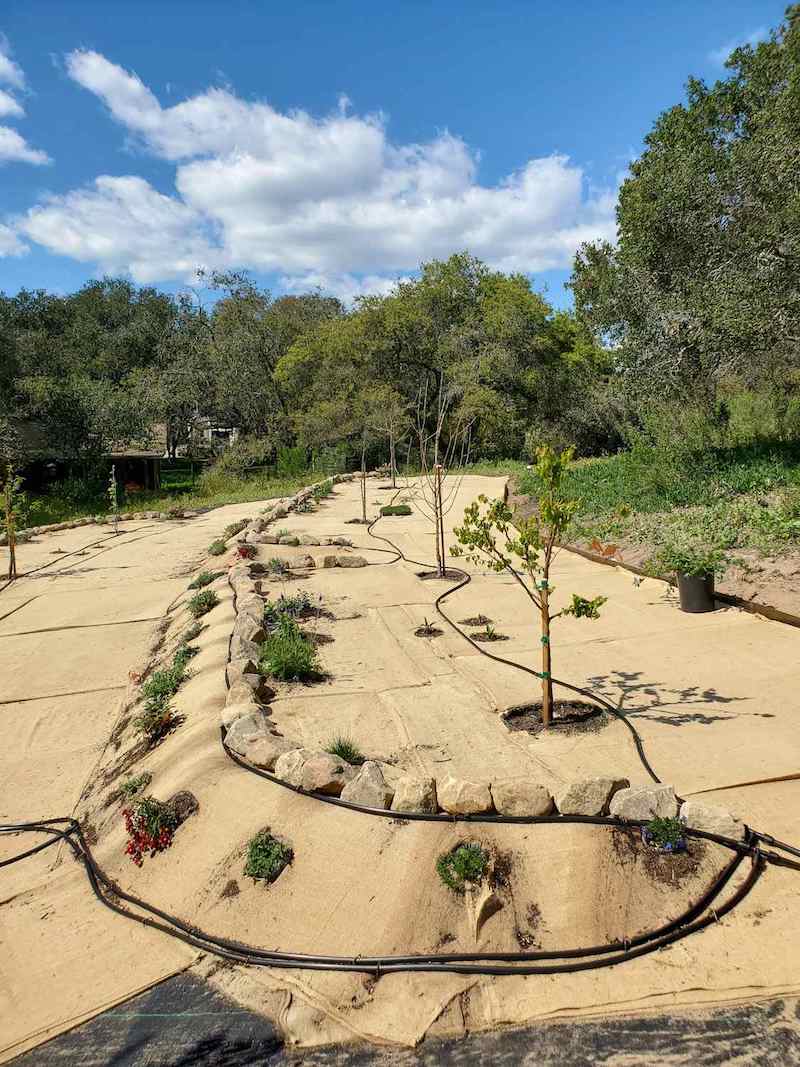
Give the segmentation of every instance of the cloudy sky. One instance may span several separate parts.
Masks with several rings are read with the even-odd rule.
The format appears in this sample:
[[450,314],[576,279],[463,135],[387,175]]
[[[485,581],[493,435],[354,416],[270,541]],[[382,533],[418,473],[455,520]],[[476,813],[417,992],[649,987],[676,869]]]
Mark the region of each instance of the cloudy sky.
[[421,261],[466,248],[498,268],[528,272],[558,305],[569,299],[562,289],[575,248],[585,239],[613,238],[615,189],[659,111],[680,99],[689,72],[712,80],[723,72],[724,55],[739,41],[757,41],[779,22],[785,5],[764,0],[682,0],[644,5],[637,0],[525,0],[356,3],[181,0],[140,0],[134,5],[58,0],[5,0],[0,12],[0,287],[10,293],[23,286],[68,291],[94,275],[125,274],[140,282],[179,288],[200,268],[247,269],[276,292],[320,287],[345,298],[390,287],[394,279],[412,274]]

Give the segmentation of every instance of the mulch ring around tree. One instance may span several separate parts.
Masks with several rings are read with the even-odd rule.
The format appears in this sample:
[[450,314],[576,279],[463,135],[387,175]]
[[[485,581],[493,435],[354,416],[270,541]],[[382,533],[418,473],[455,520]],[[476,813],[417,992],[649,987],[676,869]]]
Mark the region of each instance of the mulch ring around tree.
[[414,630],[414,635],[421,638],[433,638],[441,636],[444,631],[427,622],[427,619],[425,623]]
[[[610,723],[610,715],[599,706],[586,702],[574,700],[558,700],[553,702],[552,721],[548,729],[567,735],[598,732]],[[533,735],[541,734],[545,729],[541,720],[541,702],[510,707],[502,715],[502,719],[509,730],[527,732]]]
[[454,570],[445,570],[443,574],[436,570],[427,570],[425,571],[417,572],[416,576],[422,580],[435,580],[458,581],[462,580],[464,576],[462,572]]
[[490,643],[497,641],[504,641],[509,640],[509,636],[490,629],[487,626],[487,629],[469,634],[471,640],[478,642]]

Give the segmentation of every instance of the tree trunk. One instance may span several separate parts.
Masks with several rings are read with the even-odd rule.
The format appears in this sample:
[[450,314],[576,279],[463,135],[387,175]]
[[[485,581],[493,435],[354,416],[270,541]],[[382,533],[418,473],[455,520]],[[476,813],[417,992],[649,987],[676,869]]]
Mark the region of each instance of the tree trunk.
[[542,657],[542,723],[544,727],[550,727],[552,720],[553,694],[551,671],[550,625],[549,604],[549,590],[546,585],[541,590],[541,635]]
[[367,523],[366,496],[366,440],[362,440],[361,463],[361,490],[362,518],[363,522]]
[[389,437],[390,455],[390,464],[391,470],[392,488],[396,489],[396,465],[395,442],[394,434],[390,433]]
[[438,463],[435,468],[435,490],[434,494],[436,525],[436,546],[438,575],[444,578],[446,569],[445,560],[444,520],[442,490],[442,468]]

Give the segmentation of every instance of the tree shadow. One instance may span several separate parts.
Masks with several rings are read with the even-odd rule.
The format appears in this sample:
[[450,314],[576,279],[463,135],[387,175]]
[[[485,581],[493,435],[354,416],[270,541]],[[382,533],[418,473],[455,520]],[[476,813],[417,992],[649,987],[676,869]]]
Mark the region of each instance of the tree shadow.
[[615,702],[619,710],[629,719],[644,719],[664,725],[677,727],[693,723],[708,725],[737,718],[741,714],[759,718],[774,718],[774,714],[755,712],[738,713],[732,710],[715,714],[695,707],[690,710],[688,705],[730,705],[743,701],[745,697],[725,696],[712,687],[702,689],[698,686],[670,687],[658,682],[645,680],[642,672],[622,671],[612,671],[605,675],[597,675],[588,679],[588,688],[610,701]]

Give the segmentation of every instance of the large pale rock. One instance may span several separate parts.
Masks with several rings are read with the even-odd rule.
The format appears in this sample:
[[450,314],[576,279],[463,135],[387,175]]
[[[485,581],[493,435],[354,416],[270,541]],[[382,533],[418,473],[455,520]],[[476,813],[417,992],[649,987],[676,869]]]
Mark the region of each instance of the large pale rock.
[[744,824],[735,816],[725,809],[696,800],[688,800],[681,805],[679,819],[689,828],[700,830],[737,840],[742,838],[744,834]]
[[274,770],[275,775],[296,788],[302,786],[303,769],[307,760],[317,754],[313,749],[295,748],[283,754],[277,759]]
[[335,555],[325,555],[323,558],[323,568],[336,568],[339,564],[339,557]]
[[314,569],[316,565],[313,557],[307,554],[292,558],[289,562],[289,566],[293,569]]
[[278,758],[297,749],[297,743],[274,733],[270,733],[265,737],[261,737],[257,740],[245,745],[242,754],[244,758],[254,765],[271,771],[275,768]]
[[257,658],[255,661],[247,656],[239,658],[232,658],[226,667],[226,677],[229,687],[233,687],[236,683],[245,680],[247,676],[258,675],[258,671]]
[[238,613],[246,613],[251,614],[254,618],[259,619],[263,616],[264,606],[264,600],[253,591],[251,592],[246,592],[241,596],[237,594],[236,609]]
[[236,702],[226,703],[220,714],[220,721],[228,730],[237,721],[251,715],[260,714],[261,710],[250,689],[246,687],[247,691],[245,695],[240,695]]
[[451,814],[477,814],[489,812],[492,808],[492,797],[488,784],[459,779],[449,775],[437,784],[437,795],[439,806],[445,811]]
[[509,816],[548,816],[554,811],[554,801],[549,789],[524,777],[496,780],[491,783],[491,792],[495,807],[498,813]]
[[629,786],[628,779],[616,779],[609,777],[595,777],[572,781],[556,798],[556,803],[559,813],[593,816],[604,814],[608,811],[609,802],[616,792]]
[[241,755],[245,755],[247,747],[256,741],[269,736],[271,725],[267,716],[261,709],[248,710],[230,723],[225,739],[227,746],[233,751]]
[[335,536],[329,539],[329,544],[344,547],[352,547],[353,541],[343,536]]
[[341,793],[341,799],[367,807],[388,809],[391,805],[394,794],[394,790],[386,783],[380,765],[374,761],[365,761],[352,780],[346,784]]
[[287,534],[281,536],[278,540],[278,545],[291,546],[299,546],[299,540],[295,534]]
[[252,663],[257,664],[260,656],[260,648],[255,642],[243,639],[234,632],[231,637],[230,652],[230,660],[249,659]]
[[338,566],[342,568],[359,568],[368,566],[368,562],[364,557],[356,555],[349,556],[344,555],[338,558]]
[[395,792],[391,807],[395,812],[424,812],[435,813],[438,809],[436,783],[435,778],[422,778],[406,775],[398,779],[395,785]]
[[230,706],[240,704],[256,704],[256,698],[252,687],[242,680],[234,683],[228,690],[226,696],[226,705]]
[[655,785],[622,789],[613,796],[610,806],[610,815],[627,820],[649,820],[657,816],[664,818],[677,816],[678,807],[677,800],[672,785]]
[[303,789],[310,792],[318,792],[328,795],[339,796],[345,786],[355,775],[355,769],[342,760],[327,753],[316,753],[307,759],[304,765],[301,783]]
[[265,640],[266,634],[262,623],[257,621],[248,614],[239,614],[235,620],[233,633],[242,640],[251,642],[256,644],[260,644]]
[[318,546],[320,543],[319,539],[312,536],[308,534],[302,534],[299,539],[301,545],[310,546]]
[[264,677],[257,671],[244,673],[241,677],[241,681],[249,687],[257,700],[261,703],[267,703],[273,699],[275,695],[275,690],[269,685]]

